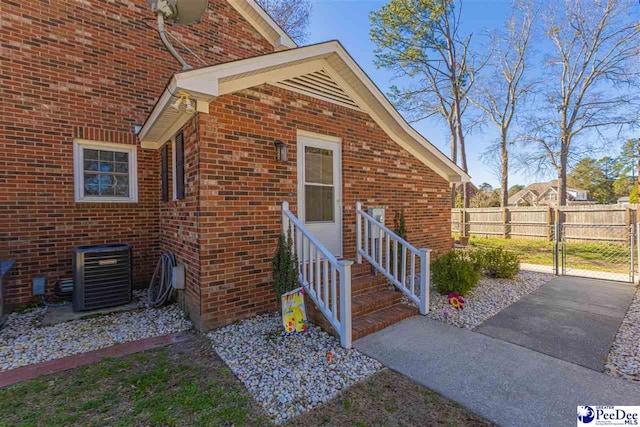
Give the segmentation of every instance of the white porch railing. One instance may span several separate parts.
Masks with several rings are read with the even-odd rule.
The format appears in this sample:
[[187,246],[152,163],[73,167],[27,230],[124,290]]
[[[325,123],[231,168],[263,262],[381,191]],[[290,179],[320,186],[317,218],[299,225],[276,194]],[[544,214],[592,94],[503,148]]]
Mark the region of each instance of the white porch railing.
[[285,200],[282,204],[282,232],[286,235],[290,230],[293,243],[292,248],[298,259],[298,281],[304,288],[322,313],[339,334],[342,347],[351,349],[352,339],[351,286],[351,266],[354,261],[342,260],[338,261],[322,243],[306,229],[302,223],[289,209],[289,204]]
[[[408,298],[419,306],[420,313],[424,315],[428,313],[429,305],[430,257],[430,249],[418,249],[363,211],[361,202],[356,202],[356,235],[357,255],[356,262],[361,264],[364,257],[377,270],[404,293]],[[417,267],[415,261],[419,262]]]

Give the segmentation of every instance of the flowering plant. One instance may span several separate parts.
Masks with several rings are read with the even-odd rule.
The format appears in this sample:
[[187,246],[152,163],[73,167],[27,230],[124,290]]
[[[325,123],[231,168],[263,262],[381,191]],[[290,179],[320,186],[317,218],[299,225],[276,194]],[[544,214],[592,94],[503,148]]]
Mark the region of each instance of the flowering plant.
[[464,300],[459,294],[455,293],[451,293],[446,297],[448,297],[448,301],[451,306],[458,310],[463,310],[464,306]]

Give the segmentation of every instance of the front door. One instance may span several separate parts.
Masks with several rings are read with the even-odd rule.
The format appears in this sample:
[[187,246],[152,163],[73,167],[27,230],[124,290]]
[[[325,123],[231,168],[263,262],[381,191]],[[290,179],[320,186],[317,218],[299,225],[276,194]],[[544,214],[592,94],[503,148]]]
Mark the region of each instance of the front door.
[[336,256],[342,256],[342,217],[341,146],[339,141],[335,139],[326,139],[320,136],[298,134],[298,165],[298,207],[299,217],[311,233]]

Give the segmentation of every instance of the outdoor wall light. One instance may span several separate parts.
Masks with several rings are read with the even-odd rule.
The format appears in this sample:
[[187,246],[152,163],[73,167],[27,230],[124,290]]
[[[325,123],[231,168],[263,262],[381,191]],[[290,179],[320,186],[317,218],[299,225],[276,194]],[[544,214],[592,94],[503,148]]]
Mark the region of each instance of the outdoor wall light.
[[279,140],[274,141],[274,143],[276,150],[276,160],[279,162],[286,162],[288,159],[288,149],[287,144]]
[[181,92],[178,96],[176,100],[169,106],[179,112],[184,106],[184,110],[188,113],[193,113],[195,110],[187,92]]

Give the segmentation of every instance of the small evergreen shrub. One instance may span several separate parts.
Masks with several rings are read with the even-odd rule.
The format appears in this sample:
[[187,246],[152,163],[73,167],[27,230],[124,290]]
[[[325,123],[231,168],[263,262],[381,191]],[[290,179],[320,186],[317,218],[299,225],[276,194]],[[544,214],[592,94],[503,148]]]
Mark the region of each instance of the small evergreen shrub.
[[277,249],[272,261],[272,269],[273,285],[279,302],[283,294],[299,287],[298,276],[298,260],[296,255],[291,251],[292,245],[291,233],[289,232],[287,237],[283,233],[279,236]]
[[520,261],[518,255],[502,248],[492,248],[483,250],[481,255],[482,261],[482,266],[487,275],[497,278],[513,279],[520,270]]
[[[395,211],[394,216],[394,233],[403,239],[407,241],[407,234],[406,223],[405,219],[404,210]],[[404,262],[403,253],[398,245],[397,266],[398,275],[402,270],[402,266]],[[392,251],[396,251],[393,248]]]
[[474,288],[478,283],[480,276],[480,272],[462,251],[457,251],[453,250],[436,259],[431,265],[432,277],[436,290],[442,294],[456,293],[464,295]]

